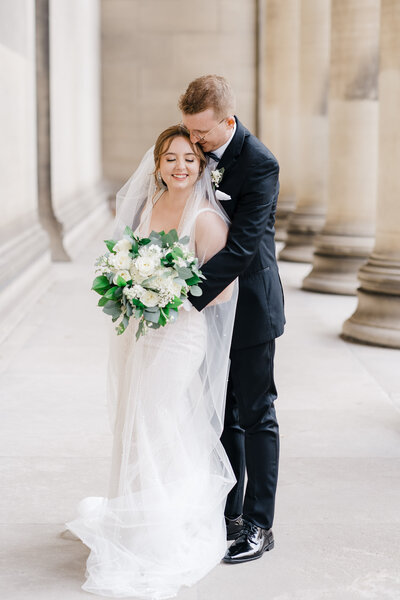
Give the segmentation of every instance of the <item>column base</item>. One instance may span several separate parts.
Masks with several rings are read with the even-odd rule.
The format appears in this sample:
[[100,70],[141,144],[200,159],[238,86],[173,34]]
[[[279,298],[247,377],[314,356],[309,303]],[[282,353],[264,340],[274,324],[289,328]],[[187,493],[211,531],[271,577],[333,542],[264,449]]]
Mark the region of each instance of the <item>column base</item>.
[[359,288],[358,295],[358,306],[354,314],[343,323],[342,336],[345,340],[361,342],[367,344],[395,348],[400,349],[400,295],[393,295],[370,292]]
[[30,309],[33,304],[43,295],[52,282],[51,257],[48,237],[33,215],[29,215],[31,221],[28,226],[25,218],[21,219],[21,223],[17,222],[7,230],[8,239],[1,247],[1,252],[3,263],[3,267],[0,278],[0,342],[10,335],[12,331]]
[[88,238],[92,237],[94,233],[98,231],[111,220],[112,214],[108,199],[111,187],[109,183],[105,181],[100,181],[95,185],[82,193],[66,199],[63,202],[56,210],[58,218],[63,225],[63,243],[65,248],[72,259],[77,257],[86,244]]
[[342,335],[345,339],[360,341],[364,343],[395,348],[400,348],[400,261],[398,256],[387,256],[374,252],[370,257],[365,265],[360,269],[359,278],[361,285],[358,291],[358,306],[353,315],[343,324]]
[[366,234],[362,234],[361,230],[356,232],[350,230],[346,232],[338,234],[333,230],[326,229],[315,238],[315,250],[312,270],[303,281],[302,289],[327,293],[350,295],[355,295],[359,285],[358,278],[358,272],[367,260],[372,250],[374,238]]
[[316,234],[296,234],[288,232],[285,245],[279,254],[279,260],[303,263],[312,263],[315,249],[313,242]]
[[289,223],[289,218],[290,214],[294,211],[295,207],[296,201],[294,196],[283,196],[278,198],[278,202],[277,207],[275,223],[275,239],[278,241],[286,241],[287,235],[287,230]]
[[357,277],[358,271],[367,258],[359,258],[340,256],[325,255],[315,252],[312,270],[303,281],[302,285],[302,289],[310,291],[314,291],[326,293],[346,295],[355,295],[359,284]]
[[314,243],[316,235],[320,233],[325,221],[325,209],[324,205],[310,205],[308,206],[298,207],[294,212],[289,215],[289,219],[286,242],[285,246],[279,255],[279,259],[288,261],[309,263],[312,262],[315,248]]

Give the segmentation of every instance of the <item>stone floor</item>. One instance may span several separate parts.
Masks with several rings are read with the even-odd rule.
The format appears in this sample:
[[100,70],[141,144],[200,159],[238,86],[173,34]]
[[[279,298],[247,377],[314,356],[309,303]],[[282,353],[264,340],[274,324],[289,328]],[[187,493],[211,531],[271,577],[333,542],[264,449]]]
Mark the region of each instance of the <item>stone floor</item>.
[[[342,322],[353,312],[355,298],[306,293],[298,290],[308,266],[282,262],[281,271],[286,294],[287,332],[277,343],[276,376],[280,397],[276,405],[281,429],[281,463],[275,526],[276,547],[259,561],[240,565],[220,565],[194,588],[183,590],[177,600],[307,600],[400,599],[400,352],[346,343],[338,337]],[[79,589],[83,581],[87,549],[82,543],[63,537],[63,523],[75,516],[75,506],[82,497],[104,493],[107,484],[111,438],[107,420],[104,391],[106,355],[105,315],[95,307],[96,299],[90,289],[93,259],[103,251],[101,237],[89,244],[77,262],[54,266],[52,287],[33,307],[26,307],[26,315],[0,349],[2,435],[0,441],[1,472],[0,517],[2,562],[0,592],[8,600],[71,600],[94,597]]]

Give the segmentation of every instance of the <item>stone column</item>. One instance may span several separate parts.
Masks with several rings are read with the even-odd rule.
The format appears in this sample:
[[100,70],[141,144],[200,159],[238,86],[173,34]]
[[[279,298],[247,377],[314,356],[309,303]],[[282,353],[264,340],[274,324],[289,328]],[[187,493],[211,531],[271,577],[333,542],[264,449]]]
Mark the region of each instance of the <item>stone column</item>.
[[327,218],[321,234],[316,237],[312,272],[303,281],[303,288],[308,290],[353,295],[357,287],[357,272],[370,253],[374,239],[377,178],[377,130],[378,113],[377,90],[379,29],[379,0],[332,0],[331,23],[331,72],[329,102],[329,121],[330,135]]
[[37,160],[38,182],[38,210],[40,222],[49,235],[52,255],[52,259],[56,261],[69,261],[70,259],[63,245],[63,230],[62,225],[57,219],[54,213],[52,201],[51,160],[51,137],[50,114],[50,50],[49,45],[50,41],[49,24],[49,0],[36,0],[36,85],[37,107]]
[[296,189],[297,139],[299,49],[298,45],[299,35],[299,23],[300,7],[299,0],[267,0],[265,15],[266,24],[265,29],[265,47],[266,55],[264,104],[265,108],[263,135],[262,140],[278,158],[280,165],[280,192],[277,209],[276,222],[276,240],[285,240],[288,217],[295,207]]
[[354,314],[344,323],[342,336],[373,344],[400,348],[400,179],[399,175],[400,159],[400,23],[400,3],[396,0],[381,0],[381,43],[379,89],[380,104],[379,109],[379,171],[376,239],[374,249],[367,262],[359,271],[361,286],[358,291],[358,306]]
[[316,234],[322,229],[325,219],[327,195],[328,131],[328,100],[330,33],[330,0],[303,0],[301,5],[300,22],[300,49],[299,116],[298,164],[297,187],[297,204],[295,210],[289,215],[286,244],[279,256],[280,259],[301,262],[311,262],[314,250],[313,242]]

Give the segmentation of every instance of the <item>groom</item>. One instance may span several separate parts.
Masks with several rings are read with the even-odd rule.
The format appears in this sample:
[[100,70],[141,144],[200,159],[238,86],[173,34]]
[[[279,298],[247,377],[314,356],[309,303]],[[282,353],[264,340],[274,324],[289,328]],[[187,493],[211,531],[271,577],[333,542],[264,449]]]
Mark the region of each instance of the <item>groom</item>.
[[[218,190],[229,196],[222,204],[232,222],[226,246],[201,268],[206,278],[202,285],[203,294],[199,297],[190,296],[191,302],[199,312],[231,282],[239,276],[239,294],[230,356],[231,362],[227,393],[224,431],[221,439],[236,475],[237,483],[228,496],[225,511],[228,539],[234,539],[224,558],[225,562],[234,563],[257,559],[274,546],[272,528],[278,472],[279,450],[279,431],[274,405],[277,394],[273,374],[275,339],[283,333],[284,325],[283,294],[275,254],[274,225],[279,186],[278,178],[279,166],[271,152],[243,126],[234,114],[235,97],[227,80],[221,76],[207,75],[192,81],[179,101],[183,124],[188,130],[193,143],[198,143],[207,155],[209,167],[221,177]],[[244,494],[245,471],[249,480]]]

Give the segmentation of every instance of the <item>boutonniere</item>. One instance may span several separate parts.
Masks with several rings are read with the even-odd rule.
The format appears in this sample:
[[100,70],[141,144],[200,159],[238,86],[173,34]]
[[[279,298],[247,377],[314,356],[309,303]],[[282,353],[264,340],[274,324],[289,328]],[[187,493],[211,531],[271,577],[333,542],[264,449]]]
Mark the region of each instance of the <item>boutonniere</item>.
[[212,170],[211,173],[211,180],[215,188],[218,188],[220,183],[221,183],[225,169],[221,167],[221,169]]

